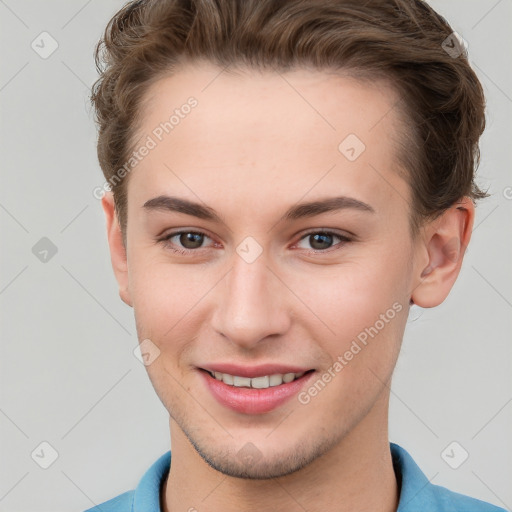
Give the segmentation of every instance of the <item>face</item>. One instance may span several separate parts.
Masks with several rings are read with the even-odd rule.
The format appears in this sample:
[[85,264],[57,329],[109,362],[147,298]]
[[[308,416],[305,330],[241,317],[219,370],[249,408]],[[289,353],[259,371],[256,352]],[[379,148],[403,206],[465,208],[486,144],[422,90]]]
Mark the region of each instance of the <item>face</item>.
[[[230,74],[206,65],[191,65],[153,85],[143,112],[140,145],[150,136],[155,144],[128,177],[127,270],[122,296],[134,309],[138,335],[157,356],[147,367],[153,386],[171,416],[171,427],[183,433],[205,461],[226,474],[264,479],[288,474],[310,463],[357,432],[370,416],[373,420],[365,429],[382,429],[388,384],[398,355],[411,298],[414,245],[409,233],[410,190],[397,171],[397,159],[393,138],[399,122],[393,92],[380,84],[367,85],[344,76],[301,70],[291,72]],[[161,127],[178,108],[172,129]]]

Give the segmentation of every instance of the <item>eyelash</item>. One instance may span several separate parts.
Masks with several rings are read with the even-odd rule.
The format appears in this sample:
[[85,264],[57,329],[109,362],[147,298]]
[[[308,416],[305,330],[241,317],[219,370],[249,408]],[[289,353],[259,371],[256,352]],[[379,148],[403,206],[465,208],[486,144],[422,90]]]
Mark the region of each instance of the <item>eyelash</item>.
[[[195,252],[199,252],[203,247],[195,249],[186,249],[173,247],[169,240],[178,235],[185,234],[189,234],[202,235],[208,238],[211,238],[205,233],[198,231],[183,230],[170,233],[159,239],[157,241],[175,253],[183,255],[189,255]],[[341,242],[332,247],[323,250],[319,249],[315,249],[305,250],[309,254],[315,254],[331,252],[337,250],[336,246],[341,247],[352,240],[348,237],[332,231],[326,230],[315,230],[308,232],[301,237],[297,243],[299,243],[306,238],[315,234],[321,234],[333,236],[341,240]]]

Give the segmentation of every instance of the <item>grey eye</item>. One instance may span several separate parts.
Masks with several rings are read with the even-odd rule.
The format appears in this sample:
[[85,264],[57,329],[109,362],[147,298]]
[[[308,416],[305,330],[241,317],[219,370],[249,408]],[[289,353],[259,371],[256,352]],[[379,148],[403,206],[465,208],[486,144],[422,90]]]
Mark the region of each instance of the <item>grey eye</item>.
[[200,248],[204,240],[204,235],[200,233],[188,232],[183,232],[173,236],[179,237],[179,242],[184,248],[189,249],[193,249]]

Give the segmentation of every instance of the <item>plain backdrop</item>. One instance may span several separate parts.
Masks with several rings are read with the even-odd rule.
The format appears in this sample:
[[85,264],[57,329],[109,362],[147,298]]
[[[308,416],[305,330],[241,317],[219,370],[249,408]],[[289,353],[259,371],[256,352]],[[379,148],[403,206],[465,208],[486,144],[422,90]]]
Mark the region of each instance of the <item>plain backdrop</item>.
[[[0,481],[0,511],[81,511],[135,487],[145,470],[170,447],[167,413],[154,393],[143,365],[132,353],[137,343],[132,310],[121,302],[110,264],[103,213],[92,191],[103,183],[95,148],[96,135],[88,95],[96,76],[92,51],[108,20],[124,3],[120,1],[0,0],[0,24],[1,184],[0,188],[1,258],[0,289],[1,310]],[[431,310],[413,308],[392,385],[389,438],[406,448],[432,482],[512,510],[512,354],[511,343],[512,313],[512,226],[511,125],[512,121],[511,0],[435,0],[432,4],[468,42],[470,59],[485,88],[488,102],[488,126],[481,143],[482,157],[478,182],[493,195],[479,204],[472,238],[458,281],[444,304]],[[455,470],[446,463],[442,452],[453,442],[457,458],[468,452],[468,459]],[[58,457],[46,470],[40,467]]]

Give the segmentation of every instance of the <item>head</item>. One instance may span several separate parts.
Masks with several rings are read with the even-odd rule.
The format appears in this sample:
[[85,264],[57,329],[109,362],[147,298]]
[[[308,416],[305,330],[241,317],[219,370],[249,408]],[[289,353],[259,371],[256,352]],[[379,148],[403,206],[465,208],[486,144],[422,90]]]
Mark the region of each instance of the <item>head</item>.
[[[103,198],[112,260],[122,300],[134,309],[139,341],[148,340],[158,355],[146,369],[174,424],[207,463],[229,475],[266,479],[295,471],[314,461],[345,440],[381,427],[387,411],[388,386],[399,351],[411,301],[422,307],[435,307],[446,298],[458,275],[473,223],[475,201],[486,196],[475,183],[479,139],[484,127],[484,92],[463,52],[447,52],[445,41],[458,45],[447,22],[423,2],[414,0],[373,1],[263,0],[131,1],[112,18],[97,48],[96,59],[101,76],[93,88],[92,100],[99,124],[98,157],[110,190]],[[296,397],[267,412],[236,411],[220,403],[210,394],[205,370],[223,362],[247,366],[278,364],[308,370],[308,383]],[[241,454],[249,448],[258,452],[258,464],[249,464]]]

